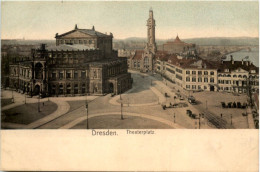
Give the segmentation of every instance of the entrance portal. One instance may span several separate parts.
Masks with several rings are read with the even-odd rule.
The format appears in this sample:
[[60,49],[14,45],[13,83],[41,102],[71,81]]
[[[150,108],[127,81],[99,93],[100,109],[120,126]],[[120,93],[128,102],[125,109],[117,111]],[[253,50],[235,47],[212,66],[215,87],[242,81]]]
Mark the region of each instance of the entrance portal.
[[109,86],[109,93],[113,93],[114,91],[114,87],[113,83],[110,83]]
[[34,93],[35,95],[39,95],[40,91],[40,86],[38,85],[36,85],[34,89]]
[[214,91],[214,86],[210,86],[210,91]]

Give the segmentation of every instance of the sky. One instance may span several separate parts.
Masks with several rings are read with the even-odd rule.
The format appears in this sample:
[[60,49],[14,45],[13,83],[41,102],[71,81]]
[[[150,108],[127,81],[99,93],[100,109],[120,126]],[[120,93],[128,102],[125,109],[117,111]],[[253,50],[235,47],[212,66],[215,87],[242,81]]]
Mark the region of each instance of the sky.
[[94,25],[96,30],[105,33],[113,33],[115,39],[122,39],[130,37],[147,37],[147,30],[146,21],[149,15],[149,9],[152,8],[154,13],[154,18],[156,22],[156,39],[168,39],[175,38],[177,34],[182,38],[217,37],[259,37],[259,6],[257,1],[196,1],[134,1],[130,2],[116,1],[110,1],[106,2],[102,1],[80,1],[76,2],[66,1],[54,1],[50,2],[35,1],[37,2],[1,1],[1,39],[53,39],[56,33],[62,34],[73,29],[77,23],[78,28],[89,29]]

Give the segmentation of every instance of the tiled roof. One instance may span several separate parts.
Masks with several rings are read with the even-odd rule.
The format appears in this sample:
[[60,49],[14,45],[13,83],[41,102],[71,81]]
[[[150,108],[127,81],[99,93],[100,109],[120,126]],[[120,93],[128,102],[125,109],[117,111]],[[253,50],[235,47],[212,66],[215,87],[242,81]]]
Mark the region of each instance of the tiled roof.
[[183,42],[179,39],[178,35],[177,34],[175,41],[174,39],[174,43],[185,43]]
[[103,34],[103,33],[96,31],[94,30],[96,29],[79,29],[75,28],[75,29],[68,32],[64,33],[60,35],[56,35],[55,38],[58,38],[68,34],[72,33],[76,31],[79,31],[85,34],[92,35],[90,36],[105,37],[109,37],[113,35],[111,35]]
[[140,60],[141,59],[144,52],[144,50],[136,50],[134,56],[131,58],[134,60]]
[[229,69],[229,71],[236,70],[236,69],[240,68],[247,71],[254,70],[258,73],[259,69],[259,68],[254,65],[249,61],[233,61],[233,65],[231,59],[230,61],[225,61],[218,63],[218,68],[220,72],[224,72],[226,70],[224,69]]
[[214,63],[206,60],[204,60],[200,58],[195,59],[189,58],[178,59],[176,54],[163,54],[165,55],[157,56],[156,57],[156,58],[162,61],[167,61],[167,62],[176,66],[178,66],[182,68],[189,69],[201,68],[202,69],[217,69],[217,68]]
[[105,37],[110,36],[105,34],[104,34],[100,32],[90,29],[79,29],[77,30],[86,34],[88,34],[92,36]]
[[49,46],[45,48],[50,51],[52,50],[55,51],[68,51],[66,50],[71,51],[76,51],[81,50],[79,51],[88,50],[93,50],[96,48],[84,45],[76,44],[71,45],[67,44],[61,44],[63,45],[55,46]]
[[184,41],[181,41],[179,37],[177,36],[179,35],[177,35],[175,40],[173,41],[169,41],[164,44],[164,45],[169,44],[180,44],[187,45],[191,45],[191,44],[183,42]]

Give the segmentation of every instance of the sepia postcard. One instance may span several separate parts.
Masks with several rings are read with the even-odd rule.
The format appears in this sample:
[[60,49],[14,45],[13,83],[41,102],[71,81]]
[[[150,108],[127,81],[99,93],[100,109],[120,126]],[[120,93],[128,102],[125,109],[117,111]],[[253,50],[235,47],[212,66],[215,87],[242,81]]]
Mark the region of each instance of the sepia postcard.
[[54,171],[191,171],[259,171],[259,1],[186,1],[1,1],[1,171]]

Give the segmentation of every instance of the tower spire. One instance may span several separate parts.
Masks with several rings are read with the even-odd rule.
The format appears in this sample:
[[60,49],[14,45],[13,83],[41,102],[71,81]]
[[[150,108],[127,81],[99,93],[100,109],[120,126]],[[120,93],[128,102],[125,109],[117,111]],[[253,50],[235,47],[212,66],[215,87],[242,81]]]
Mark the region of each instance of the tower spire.
[[153,17],[153,13],[152,8],[150,8],[149,13],[149,17],[147,21],[147,41],[146,50],[151,52],[154,53],[156,52],[155,34],[155,21]]

